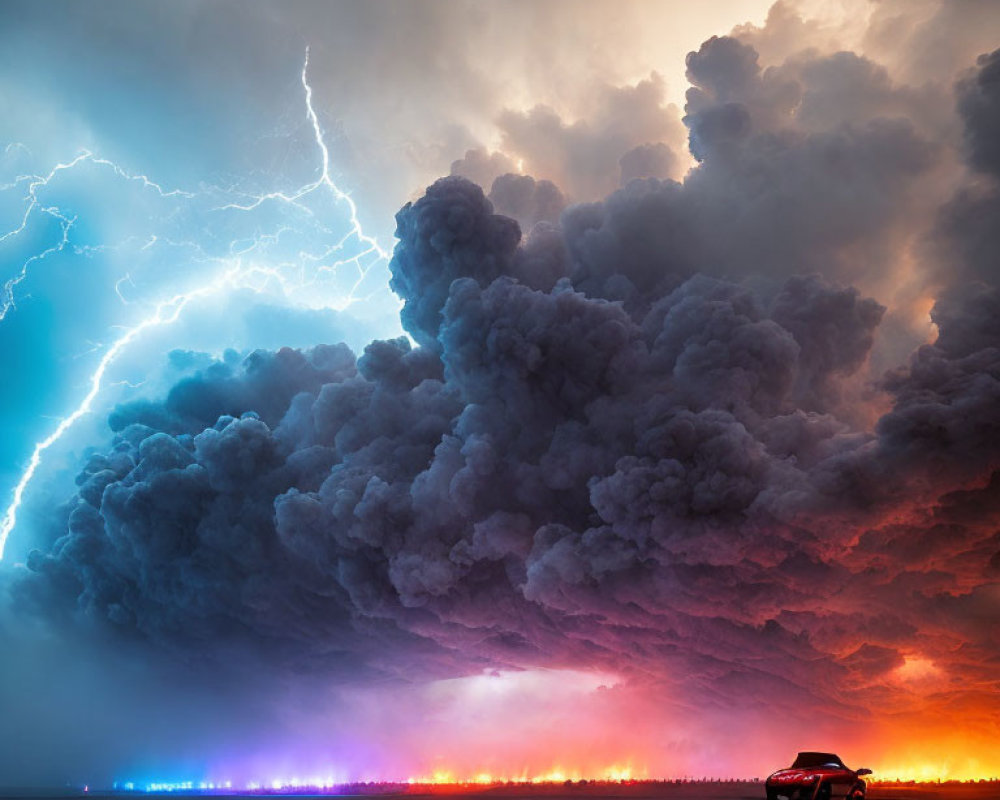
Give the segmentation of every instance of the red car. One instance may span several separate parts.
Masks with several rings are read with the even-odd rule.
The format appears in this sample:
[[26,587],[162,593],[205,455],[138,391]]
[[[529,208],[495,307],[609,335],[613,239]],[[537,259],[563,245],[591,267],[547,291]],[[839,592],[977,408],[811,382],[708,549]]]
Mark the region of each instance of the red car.
[[767,800],[864,800],[867,785],[860,777],[872,773],[866,768],[851,770],[836,754],[817,752],[800,752],[791,767],[779,770],[768,777],[766,783]]

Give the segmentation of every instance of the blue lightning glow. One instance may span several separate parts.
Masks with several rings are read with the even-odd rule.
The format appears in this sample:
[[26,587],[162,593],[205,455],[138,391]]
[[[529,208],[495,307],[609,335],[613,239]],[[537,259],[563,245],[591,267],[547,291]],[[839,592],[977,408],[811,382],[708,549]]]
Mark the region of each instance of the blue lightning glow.
[[[133,175],[111,161],[94,156],[90,151],[84,150],[69,162],[56,164],[46,175],[19,175],[14,182],[0,187],[0,191],[15,188],[23,183],[27,184],[24,213],[18,226],[0,236],[0,244],[24,233],[33,214],[42,214],[58,221],[62,234],[58,242],[25,260],[16,274],[4,283],[3,295],[0,299],[0,322],[15,305],[14,289],[26,279],[31,265],[65,249],[69,242],[69,234],[77,218],[68,216],[56,205],[44,205],[38,197],[39,190],[49,186],[59,173],[73,169],[83,163],[89,163],[108,168],[119,177],[125,180],[138,182],[145,188],[153,189],[160,197],[195,197],[193,193],[177,190],[167,190],[144,175]],[[5,148],[9,152],[13,145],[9,145]]]
[[[24,208],[16,226],[0,236],[0,245],[23,236],[36,216],[47,216],[58,223],[60,234],[56,241],[25,259],[5,283],[0,298],[0,322],[17,309],[17,289],[43,260],[73,247],[76,254],[89,256],[134,245],[135,236],[114,244],[74,245],[72,235],[78,217],[43,198],[60,177],[89,165],[109,172],[114,177],[176,204],[164,218],[168,221],[187,212],[207,226],[210,219],[228,220],[232,214],[247,215],[275,202],[296,216],[262,232],[257,222],[246,235],[237,236],[221,222],[221,233],[231,236],[220,252],[207,241],[174,238],[161,232],[143,236],[137,253],[163,247],[189,252],[187,264],[210,267],[214,274],[151,304],[151,310],[141,319],[123,327],[121,334],[109,345],[96,345],[94,349],[106,348],[86,383],[86,391],[73,410],[44,438],[37,442],[13,490],[12,498],[0,523],[0,560],[17,519],[26,490],[39,469],[44,454],[55,445],[78,420],[93,411],[112,365],[147,331],[176,322],[193,302],[221,293],[247,289],[260,294],[269,286],[301,307],[343,310],[389,289],[383,284],[362,295],[362,290],[375,267],[384,267],[390,254],[360,225],[356,203],[334,182],[324,133],[313,102],[313,91],[308,78],[309,52],[307,47],[301,74],[307,117],[322,160],[318,178],[290,192],[247,193],[213,186],[196,192],[166,188],[143,174],[134,174],[115,163],[86,151],[40,175],[21,175],[0,188],[0,192],[21,190]],[[324,195],[346,210],[346,233],[328,228],[309,201]],[[113,290],[124,306],[137,302],[124,287],[136,288],[136,278],[128,270],[113,283]],[[315,241],[304,243],[300,219],[307,218]],[[346,269],[353,275],[345,280],[341,273]],[[109,385],[135,385],[124,380]],[[292,252],[283,254],[282,247],[290,247]]]

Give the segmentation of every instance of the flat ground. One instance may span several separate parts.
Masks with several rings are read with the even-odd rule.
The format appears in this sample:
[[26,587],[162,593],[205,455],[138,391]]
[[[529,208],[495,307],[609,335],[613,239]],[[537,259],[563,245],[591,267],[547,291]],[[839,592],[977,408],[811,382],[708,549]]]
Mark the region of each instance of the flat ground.
[[[405,792],[380,790],[371,786],[357,794],[327,794],[264,792],[249,794],[174,793],[154,795],[141,792],[112,793],[53,790],[0,789],[0,798],[90,798],[94,800],[121,800],[125,798],[158,797],[174,800],[191,800],[213,796],[233,798],[290,797],[300,798],[339,797],[385,800],[439,800],[443,797],[457,800],[594,800],[764,800],[764,782],[706,782],[681,783],[665,782],[639,782],[627,784],[599,783],[565,785],[504,785],[488,788],[455,786],[451,787],[435,787],[432,792],[416,786]],[[890,784],[869,786],[868,800],[1000,800],[1000,782],[976,784]]]

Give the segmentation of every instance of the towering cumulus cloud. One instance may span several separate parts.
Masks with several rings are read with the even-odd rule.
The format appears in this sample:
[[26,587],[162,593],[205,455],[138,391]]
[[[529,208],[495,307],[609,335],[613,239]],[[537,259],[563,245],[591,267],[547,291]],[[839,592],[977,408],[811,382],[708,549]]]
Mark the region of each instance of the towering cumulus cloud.
[[[687,129],[695,165],[683,182],[640,176],[598,202],[569,205],[554,183],[508,174],[485,190],[461,176],[442,178],[399,212],[392,278],[408,338],[370,343],[357,357],[342,345],[255,353],[241,363],[222,362],[175,386],[161,402],[121,405],[110,418],[115,441],[86,460],[73,497],[12,591],[17,603],[48,615],[81,617],[103,635],[215,671],[242,655],[259,672],[350,676],[351,681],[449,678],[483,671],[554,668],[610,674],[663,703],[664,714],[716,727],[779,716],[784,730],[799,734],[849,730],[889,760],[889,741],[939,741],[959,714],[972,756],[982,759],[998,713],[1000,534],[1000,291],[997,268],[1000,161],[1000,51],[967,60],[955,85],[896,83],[895,73],[863,55],[815,47],[780,60],[773,56],[790,12],[778,8],[767,27],[710,39],[688,57]],[[620,165],[625,178],[674,168],[670,150],[628,141]],[[510,137],[533,135],[530,116],[506,118]],[[573,170],[580,156],[573,143],[559,169]]]

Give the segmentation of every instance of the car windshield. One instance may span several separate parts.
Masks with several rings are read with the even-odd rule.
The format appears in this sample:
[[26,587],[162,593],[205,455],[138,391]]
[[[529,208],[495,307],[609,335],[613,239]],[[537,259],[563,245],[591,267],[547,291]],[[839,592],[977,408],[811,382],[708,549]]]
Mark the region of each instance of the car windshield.
[[843,763],[837,755],[831,753],[813,752],[800,752],[792,765],[792,768],[806,768],[829,767],[846,768]]

